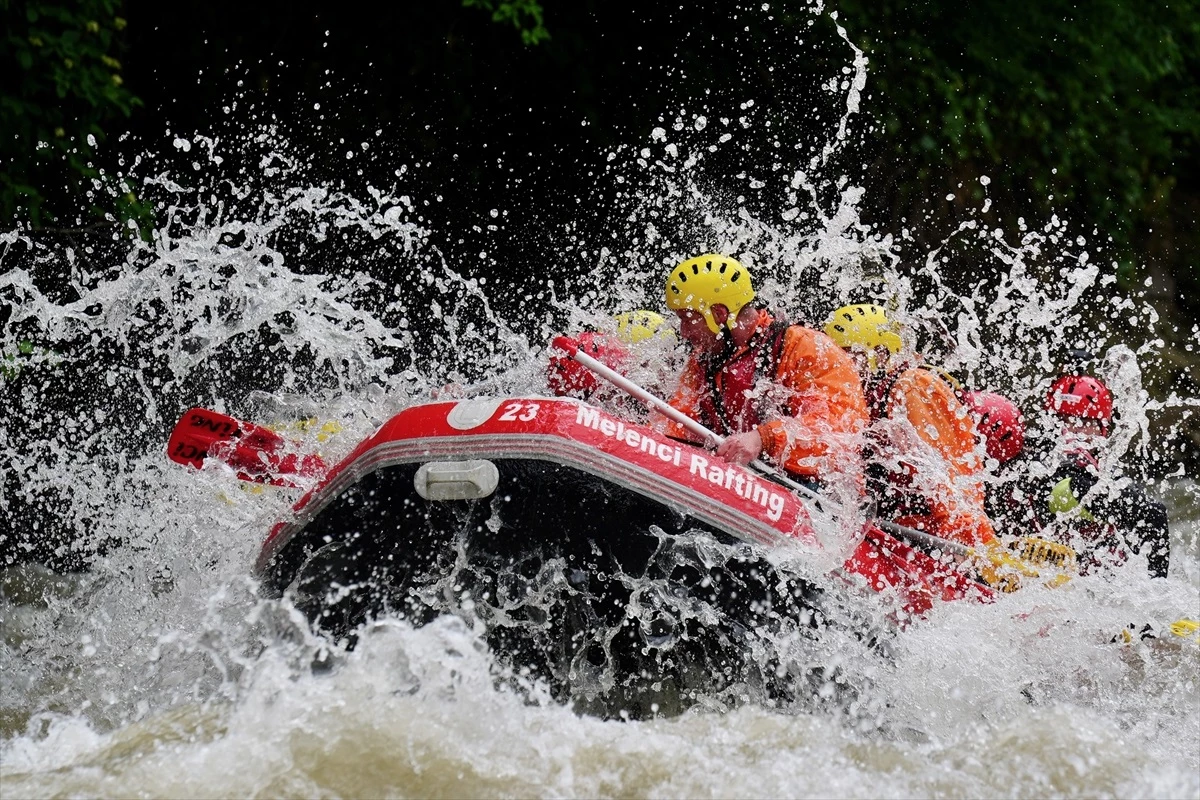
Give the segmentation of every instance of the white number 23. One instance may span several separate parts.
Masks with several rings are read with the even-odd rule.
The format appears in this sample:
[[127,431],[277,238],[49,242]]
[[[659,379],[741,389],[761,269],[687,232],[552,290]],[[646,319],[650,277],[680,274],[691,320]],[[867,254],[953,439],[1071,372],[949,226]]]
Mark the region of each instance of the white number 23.
[[499,418],[500,421],[530,421],[535,418],[539,409],[539,404],[535,403],[509,403],[505,408],[504,412]]

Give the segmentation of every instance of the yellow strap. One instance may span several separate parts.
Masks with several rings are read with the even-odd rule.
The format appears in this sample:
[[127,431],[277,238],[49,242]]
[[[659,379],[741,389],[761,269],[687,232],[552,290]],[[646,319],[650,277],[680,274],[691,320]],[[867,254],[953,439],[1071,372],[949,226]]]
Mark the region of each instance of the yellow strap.
[[1200,645],[1200,621],[1183,618],[1173,623],[1169,626],[1170,632],[1176,636],[1195,642]]
[[1016,591],[1024,584],[1024,579],[1035,579],[1039,577],[1038,571],[1023,561],[1015,557],[997,543],[986,546],[983,550],[975,552],[974,559],[977,570],[982,580],[988,585],[1002,592],[1009,593]]
[[322,423],[315,416],[302,419],[285,423],[277,423],[266,426],[271,430],[282,435],[291,434],[308,435],[313,429],[317,429],[316,439],[320,443],[325,443],[333,436],[342,431],[342,425],[333,419]]
[[1067,572],[1077,572],[1077,558],[1076,551],[1070,546],[1037,537],[1024,537],[1015,544],[1021,558],[1033,564],[1047,564]]

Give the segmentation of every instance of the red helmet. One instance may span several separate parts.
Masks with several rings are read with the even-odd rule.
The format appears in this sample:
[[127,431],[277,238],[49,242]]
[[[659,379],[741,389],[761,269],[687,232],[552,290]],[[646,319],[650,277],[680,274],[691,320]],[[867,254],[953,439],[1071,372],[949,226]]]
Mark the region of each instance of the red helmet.
[[1100,381],[1093,377],[1068,375],[1057,379],[1049,389],[1046,400],[1046,408],[1061,416],[1099,420],[1106,428],[1110,422],[1113,410],[1113,399],[1110,390]]
[[[597,376],[561,349],[552,348],[547,369],[547,385],[555,395],[586,399],[599,387],[600,382]],[[598,332],[583,332],[572,339],[579,350],[591,356],[612,369],[619,370],[629,357],[629,352],[625,345],[612,335]]]
[[1025,435],[1025,424],[1020,410],[1011,400],[997,393],[972,391],[963,394],[963,402],[977,418],[977,429],[984,439],[987,455],[1003,464],[1016,457],[1022,449]]

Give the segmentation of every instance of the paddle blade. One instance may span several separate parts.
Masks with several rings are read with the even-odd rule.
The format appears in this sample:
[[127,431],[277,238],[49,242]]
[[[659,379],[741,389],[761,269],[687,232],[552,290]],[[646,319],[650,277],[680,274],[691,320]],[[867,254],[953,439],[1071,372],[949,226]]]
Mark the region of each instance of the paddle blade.
[[897,539],[874,525],[869,525],[858,549],[845,564],[844,569],[865,579],[870,587],[876,591],[890,591],[897,595],[905,612],[914,617],[924,616],[938,600],[948,601],[967,598],[979,601],[989,601],[995,596],[990,588],[977,583],[945,564]]
[[204,408],[192,408],[184,414],[174,428],[168,442],[168,458],[178,463],[200,468],[206,459],[213,458],[235,469],[240,479],[286,486],[297,486],[285,476],[294,475],[309,478],[319,477],[327,471],[327,465],[318,455],[298,453],[298,444],[289,441],[275,431]]
[[168,457],[175,462],[200,468],[209,456],[209,450],[220,444],[233,441],[242,436],[244,424],[232,417],[205,408],[192,408],[183,414],[171,433],[167,447]]

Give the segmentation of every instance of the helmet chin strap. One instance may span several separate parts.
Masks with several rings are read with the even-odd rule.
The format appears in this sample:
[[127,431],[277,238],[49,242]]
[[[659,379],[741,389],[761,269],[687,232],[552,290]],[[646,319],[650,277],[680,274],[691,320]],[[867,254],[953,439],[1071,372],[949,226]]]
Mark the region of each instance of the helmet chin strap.
[[738,348],[735,343],[732,331],[726,326],[722,326],[720,333],[718,334],[721,344],[720,350],[712,355],[715,361],[723,361],[734,354]]
[[1107,431],[1097,426],[1084,426],[1067,424],[1062,431],[1062,440],[1069,445],[1082,445],[1086,446],[1103,445],[1107,438]]
[[714,335],[720,345],[705,355],[711,360],[721,360],[733,351],[733,326],[736,322],[736,317],[730,314],[727,307],[722,304],[715,304],[709,310],[710,315],[717,324],[718,328]]

